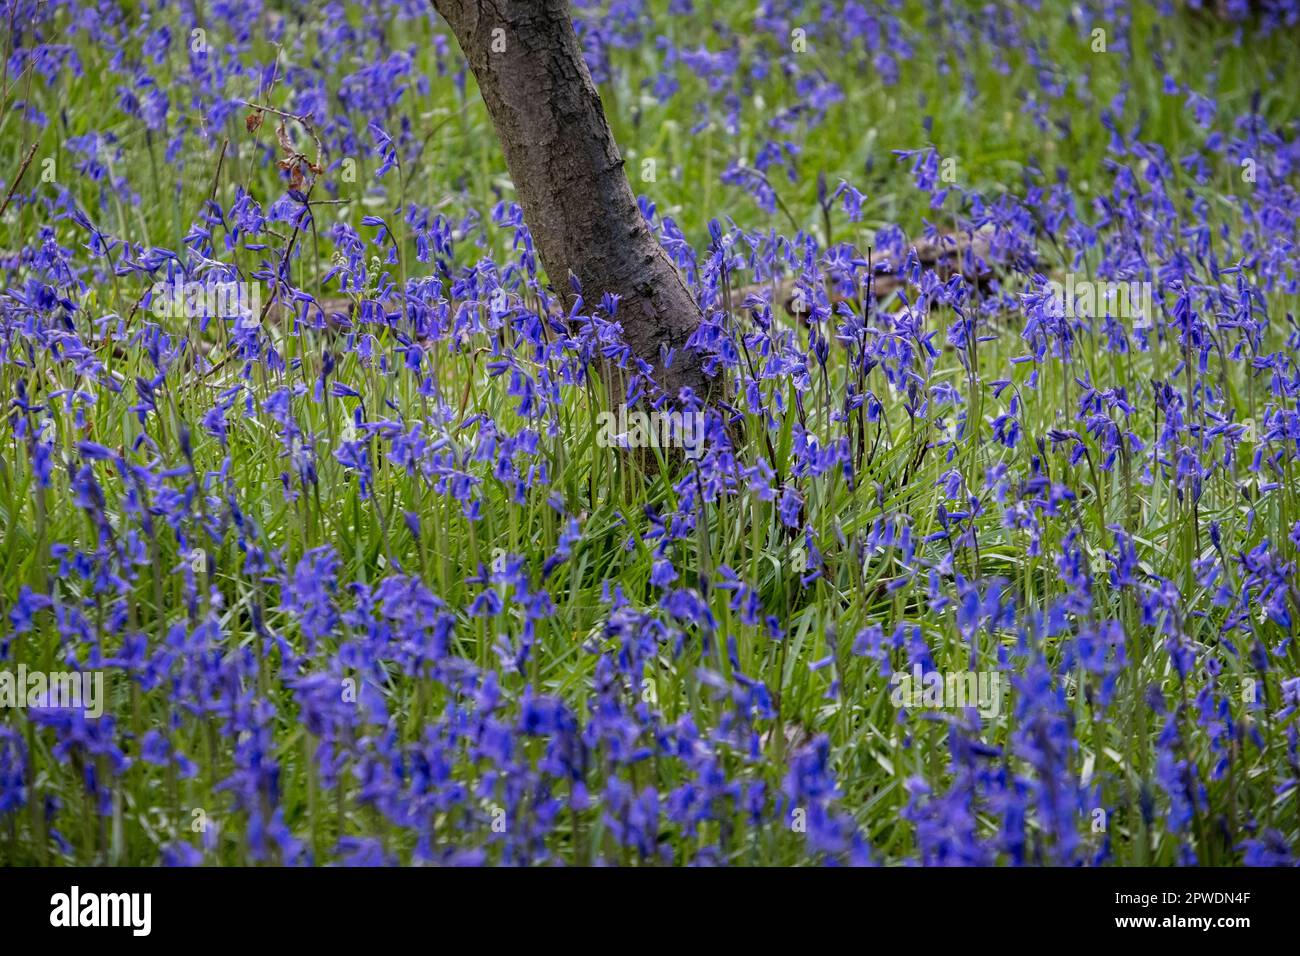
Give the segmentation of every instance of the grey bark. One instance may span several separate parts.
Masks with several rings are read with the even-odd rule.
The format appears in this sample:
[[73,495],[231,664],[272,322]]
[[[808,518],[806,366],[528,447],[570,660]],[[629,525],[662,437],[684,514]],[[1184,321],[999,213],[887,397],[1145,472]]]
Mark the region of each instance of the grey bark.
[[[432,0],[434,8],[448,22],[468,61],[490,115],[539,257],[554,289],[568,299],[570,273],[580,281],[585,302],[593,307],[606,292],[620,296],[617,315],[631,350],[654,367],[656,380],[675,398],[681,386],[691,386],[703,399],[709,389],[698,358],[682,348],[700,321],[700,312],[684,281],[642,217],[571,22],[567,0]],[[667,372],[661,368],[661,344],[677,351]]]

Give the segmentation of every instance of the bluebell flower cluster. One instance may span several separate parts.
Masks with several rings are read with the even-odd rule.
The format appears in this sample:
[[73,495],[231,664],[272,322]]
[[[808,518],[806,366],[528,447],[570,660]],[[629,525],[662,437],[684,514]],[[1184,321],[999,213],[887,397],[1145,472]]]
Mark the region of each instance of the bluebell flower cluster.
[[[481,195],[437,152],[458,137],[489,141],[462,56],[424,2],[157,4],[131,18],[117,5],[7,0],[20,26],[6,67],[51,95],[12,91],[29,135],[63,143],[54,180],[5,182],[19,243],[0,252],[0,372],[5,391],[0,667],[104,673],[111,692],[102,718],[42,702],[0,713],[0,860],[177,864],[1100,865],[1114,862],[1295,864],[1300,835],[1300,649],[1296,648],[1300,355],[1298,123],[1175,62],[1173,3],[1135,14],[1119,3],[997,5],[767,1],[701,39],[706,3],[574,2],[575,23],[593,79],[644,110],[676,110],[683,135],[718,137],[728,154],[709,171],[717,209],[659,207],[655,182],[637,183],[642,213],[687,281],[703,316],[690,341],[718,395],[666,394],[625,339],[617,297],[544,276],[522,211],[498,181]],[[818,171],[815,141],[860,102],[854,72],[881,98],[903,97],[923,58],[934,58],[962,104],[977,105],[987,73],[1020,85],[1021,109],[1045,138],[1093,137],[1086,183],[1044,151],[998,188],[948,175],[930,117],[917,115],[915,142],[879,144],[859,177]],[[1051,50],[1107,22],[1112,56],[1131,64],[1145,23],[1178,137],[1150,123],[1132,88],[1102,101]],[[701,454],[639,455],[597,444],[596,414],[614,406],[702,415]],[[913,671],[992,674],[1009,703],[998,711],[890,704],[890,677]],[[149,289],[167,281],[256,285],[259,312],[155,317]],[[1051,283],[1068,274],[1099,285],[1152,290],[1140,316],[1101,296],[1088,315],[1060,309]],[[1273,0],[1222,27],[1265,43],[1295,35],[1300,3]],[[59,115],[51,104],[97,72],[111,93],[113,122]],[[803,221],[786,201],[802,190],[816,214]]]

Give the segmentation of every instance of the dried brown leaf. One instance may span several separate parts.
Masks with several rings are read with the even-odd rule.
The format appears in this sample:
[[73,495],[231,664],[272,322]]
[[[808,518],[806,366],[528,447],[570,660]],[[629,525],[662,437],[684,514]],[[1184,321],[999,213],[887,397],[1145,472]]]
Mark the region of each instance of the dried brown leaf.
[[288,155],[293,155],[297,152],[288,133],[285,123],[282,121],[278,124],[277,131],[277,139],[281,149]]

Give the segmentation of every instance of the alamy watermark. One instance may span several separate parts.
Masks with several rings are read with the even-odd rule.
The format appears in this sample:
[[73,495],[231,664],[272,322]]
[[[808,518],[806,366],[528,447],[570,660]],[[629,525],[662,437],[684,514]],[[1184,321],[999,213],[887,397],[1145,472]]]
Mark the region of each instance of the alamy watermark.
[[262,302],[260,284],[229,280],[211,280],[182,282],[178,277],[169,281],[154,283],[150,291],[150,308],[157,318],[224,318],[240,320],[245,323],[256,323],[260,317]]
[[625,405],[620,405],[617,412],[604,411],[597,414],[597,444],[601,447],[644,448],[682,448],[690,459],[698,458],[703,450],[705,434],[705,417],[702,412],[688,411],[629,410]]
[[29,671],[25,664],[19,664],[16,671],[0,671],[0,708],[23,708],[83,710],[87,718],[96,719],[103,715],[104,697],[104,675],[102,671],[58,672]]
[[151,930],[151,892],[107,893],[81,892],[80,887],[74,884],[68,893],[56,893],[51,898],[50,925],[57,928],[95,927],[100,928],[130,928],[134,937],[149,937]]
[[962,709],[975,706],[983,718],[992,719],[999,716],[1006,687],[1001,673],[994,671],[976,671],[957,672],[923,671],[917,663],[910,672],[896,671],[891,676],[891,701],[895,706],[913,709]]
[[1091,318],[1106,315],[1119,319],[1132,319],[1137,328],[1149,325],[1152,315],[1153,292],[1151,282],[1124,282],[1076,280],[1074,273],[1068,273],[1064,284],[1052,279],[1047,284],[1053,314],[1059,317],[1076,318]]

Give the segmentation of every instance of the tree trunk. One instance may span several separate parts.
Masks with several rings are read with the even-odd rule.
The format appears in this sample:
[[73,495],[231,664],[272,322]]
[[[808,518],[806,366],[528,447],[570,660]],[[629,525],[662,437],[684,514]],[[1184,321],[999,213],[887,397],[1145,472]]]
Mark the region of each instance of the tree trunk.
[[[570,273],[579,280],[585,301],[593,307],[605,292],[619,295],[617,316],[630,349],[655,368],[656,381],[675,399],[681,386],[690,386],[703,399],[709,388],[699,358],[682,348],[700,321],[700,312],[680,274],[653,235],[638,207],[570,19],[567,0],[433,0],[433,6],[448,22],[468,60],[496,130],[528,227],[554,290],[568,298]],[[668,370],[661,369],[661,346],[676,350]]]

